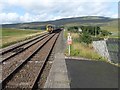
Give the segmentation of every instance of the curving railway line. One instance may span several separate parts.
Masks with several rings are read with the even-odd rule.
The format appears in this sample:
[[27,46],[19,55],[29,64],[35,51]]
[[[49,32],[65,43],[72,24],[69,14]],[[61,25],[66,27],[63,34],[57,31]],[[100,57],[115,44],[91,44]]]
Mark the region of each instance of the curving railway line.
[[41,74],[47,60],[51,52],[58,37],[60,33],[60,29],[59,32],[54,33],[50,34],[46,34],[40,37],[35,38],[30,41],[23,43],[22,44],[15,47],[11,49],[8,49],[8,51],[2,52],[2,57],[3,57],[0,64],[2,67],[2,81],[1,79],[2,88],[21,88],[32,89],[36,88],[37,79],[38,79]]

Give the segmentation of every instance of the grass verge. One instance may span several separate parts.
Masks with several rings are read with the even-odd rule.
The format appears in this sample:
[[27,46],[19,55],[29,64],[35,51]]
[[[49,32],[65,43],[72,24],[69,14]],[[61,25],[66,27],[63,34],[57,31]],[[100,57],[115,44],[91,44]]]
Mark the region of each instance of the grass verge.
[[29,39],[36,36],[40,35],[42,31],[40,30],[22,30],[14,29],[10,29],[6,28],[8,29],[4,28],[6,29],[1,29],[0,32],[2,32],[2,33],[1,37],[2,36],[1,40],[2,38],[1,42],[2,40],[1,44],[2,43],[0,48],[3,48],[16,43],[19,42]]
[[[72,38],[72,42],[73,42],[71,46],[71,52],[70,56],[77,57],[81,57],[90,59],[95,60],[102,61],[106,61],[108,60],[104,58],[97,53],[95,51],[93,47],[92,46],[92,45],[87,46],[83,43],[80,43],[79,40],[79,35],[76,33],[71,33]],[[68,44],[65,51],[65,55],[68,56]],[[65,31],[64,34],[64,36],[67,40],[67,35],[68,31]]]

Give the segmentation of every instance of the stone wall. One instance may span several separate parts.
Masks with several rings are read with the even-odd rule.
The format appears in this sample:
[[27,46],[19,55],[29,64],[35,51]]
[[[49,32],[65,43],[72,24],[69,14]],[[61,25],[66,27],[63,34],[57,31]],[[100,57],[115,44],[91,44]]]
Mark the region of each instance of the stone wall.
[[110,60],[115,63],[119,63],[119,56],[120,54],[119,53],[120,49],[119,51],[120,47],[119,49],[120,44],[120,40],[118,39],[108,39],[106,42],[108,51],[110,56]]
[[108,53],[107,45],[105,40],[100,40],[102,41],[93,41],[92,46],[93,44],[93,46],[96,51],[97,52],[102,56],[108,59],[109,60],[110,60],[109,51]]
[[108,40],[94,41],[92,42],[94,43],[92,43],[95,50],[102,56],[108,59],[108,60],[113,62],[114,63],[118,63],[119,61],[119,50],[120,40],[116,39],[108,39]]

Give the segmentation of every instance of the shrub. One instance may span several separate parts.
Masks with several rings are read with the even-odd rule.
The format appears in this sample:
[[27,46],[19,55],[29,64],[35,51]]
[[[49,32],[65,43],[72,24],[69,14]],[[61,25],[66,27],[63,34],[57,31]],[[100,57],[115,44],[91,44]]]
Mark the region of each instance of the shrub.
[[91,43],[92,43],[92,38],[89,34],[85,33],[81,35],[81,41],[87,44],[87,45]]

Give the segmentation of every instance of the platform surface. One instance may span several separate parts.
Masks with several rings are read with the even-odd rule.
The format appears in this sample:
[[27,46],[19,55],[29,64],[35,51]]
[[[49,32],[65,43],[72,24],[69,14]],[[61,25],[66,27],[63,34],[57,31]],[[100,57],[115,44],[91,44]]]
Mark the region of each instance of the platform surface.
[[77,59],[73,59],[67,58],[66,61],[68,71],[68,75],[70,80],[70,87],[73,88],[118,88],[118,67],[115,66],[105,62],[99,61],[84,60],[82,59],[83,60],[78,59],[77,61]]

